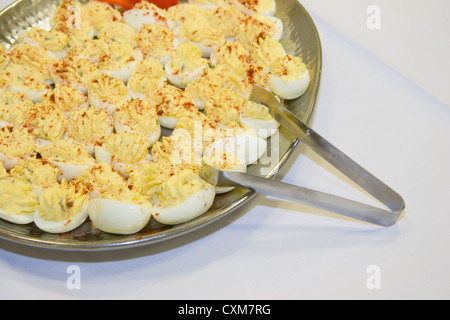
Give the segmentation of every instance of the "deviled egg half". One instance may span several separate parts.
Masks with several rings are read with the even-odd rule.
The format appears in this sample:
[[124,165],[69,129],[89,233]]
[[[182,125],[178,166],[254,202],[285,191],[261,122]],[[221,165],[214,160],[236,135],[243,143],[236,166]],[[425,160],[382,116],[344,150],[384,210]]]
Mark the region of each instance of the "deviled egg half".
[[126,83],[139,62],[144,58],[140,49],[135,47],[132,43],[117,41],[115,42],[110,42],[107,51],[102,53],[99,58],[98,67],[99,71],[105,73],[109,76],[118,79],[124,83]]
[[42,105],[54,105],[63,112],[65,116],[69,117],[71,111],[76,110],[82,108],[87,108],[89,105],[87,95],[71,85],[61,85],[57,83],[57,84],[42,97]]
[[169,84],[161,86],[155,88],[146,96],[151,105],[155,107],[157,112],[159,122],[162,127],[170,129],[174,129],[180,117],[191,114],[198,111],[198,107],[195,102],[192,96],[191,96],[183,90]]
[[40,102],[44,94],[52,88],[47,84],[45,78],[40,71],[34,68],[20,64],[9,63],[4,69],[0,70],[0,89],[8,89],[14,91],[23,91],[31,100],[34,103]]
[[98,73],[90,82],[88,86],[88,100],[91,106],[98,109],[106,111],[109,115],[113,116],[116,109],[123,105],[128,104],[131,100],[127,86],[120,80],[103,73]]
[[144,24],[141,30],[137,33],[136,38],[137,43],[142,52],[144,57],[148,59],[153,59],[159,61],[164,67],[170,59],[171,52],[175,50],[180,43],[179,37],[172,32],[174,31],[163,25],[153,23],[149,24]]
[[48,50],[55,56],[58,58],[62,58],[66,55],[66,51],[68,46],[69,36],[63,32],[53,29],[48,30],[38,27],[33,27],[21,35],[21,41],[30,44],[41,47]]
[[30,184],[21,180],[9,177],[0,178],[0,218],[15,224],[28,224],[33,222],[34,218],[34,213],[38,207],[38,195],[33,190],[33,186]]
[[300,57],[290,56],[292,55],[287,55],[282,58],[278,59],[278,64],[271,71],[269,77],[269,86],[272,91],[281,98],[286,100],[295,99],[303,95],[308,88],[311,80],[309,71],[307,67]]
[[204,71],[208,66],[208,60],[202,57],[202,51],[197,46],[190,42],[184,42],[178,46],[175,50],[171,52],[170,58],[165,67],[167,78],[172,84],[180,88],[184,88],[192,81],[200,77]]
[[206,182],[193,170],[188,168],[176,170],[166,175],[164,180],[160,185],[157,192],[153,196],[152,201],[153,205],[152,214],[156,221],[163,224],[172,225],[183,223],[191,220],[207,212],[212,205],[215,198],[215,188]]
[[22,160],[31,159],[36,158],[35,144],[33,136],[29,133],[26,128],[11,127],[7,126],[0,129],[0,160],[8,171],[16,165]]
[[153,24],[160,24],[165,26],[171,29],[174,27],[174,22],[170,19],[166,10],[160,8],[154,4],[150,2],[146,1],[142,1],[135,4],[133,8],[124,12],[123,17],[124,22],[134,28],[137,32],[141,29],[144,24],[152,23]]
[[137,99],[124,106],[116,110],[114,118],[115,128],[116,132],[130,132],[139,133],[145,135],[148,141],[149,147],[158,141],[161,135],[161,127],[159,123],[156,109],[146,100]]
[[125,177],[128,177],[131,170],[140,163],[145,162],[149,162],[152,160],[149,152],[150,145],[146,136],[142,134],[133,132],[119,131],[120,132],[113,133],[103,137],[99,145],[95,146],[95,157],[98,161],[105,162],[111,166],[116,171]]
[[63,138],[65,139],[83,146],[90,155],[94,156],[95,152],[94,149],[96,144],[100,141],[103,136],[110,134],[114,131],[114,118],[105,111],[94,108],[83,108],[75,110],[69,113],[68,128]]
[[95,163],[95,159],[90,155],[82,145],[66,140],[58,140],[45,146],[40,151],[41,158],[59,168],[58,179],[59,183],[64,179],[69,182],[72,180],[77,178],[93,164]]
[[88,191],[84,185],[77,180],[73,180],[68,184],[64,179],[62,182],[46,189],[40,195],[38,208],[34,214],[34,222],[39,229],[49,233],[63,233],[71,231],[80,226],[88,218]]
[[39,195],[46,189],[55,185],[58,184],[58,175],[59,169],[55,166],[46,161],[41,158],[37,158],[35,159],[30,159],[21,161],[15,166],[10,170],[10,176],[14,178],[30,184],[33,188],[33,192]]
[[22,126],[27,116],[28,112],[33,105],[33,103],[29,97],[25,93],[18,91],[4,90],[0,92],[0,128],[7,126],[14,126],[18,127]]
[[28,112],[28,116],[24,123],[24,127],[28,129],[34,137],[36,144],[36,148],[39,149],[52,142],[61,139],[66,131],[68,126],[68,120],[58,105],[49,103],[41,104],[43,103],[37,103],[32,106]]
[[151,59],[143,59],[136,67],[130,77],[127,83],[127,87],[130,95],[132,99],[145,99],[147,94],[154,88],[158,86],[162,86],[167,84],[167,78],[164,69],[162,65],[159,61]]
[[242,126],[246,128],[255,130],[258,136],[265,139],[273,135],[277,130],[279,128],[279,124],[271,115],[268,108],[262,104],[257,103],[253,101],[247,100],[239,116],[239,121]]
[[94,226],[105,232],[116,234],[132,234],[138,232],[147,225],[151,218],[152,214],[152,206],[148,197],[142,195],[138,192],[129,187],[126,180],[114,170],[106,162],[101,162],[94,165],[87,171],[83,175],[81,179],[88,185],[90,190],[89,197],[88,214]]

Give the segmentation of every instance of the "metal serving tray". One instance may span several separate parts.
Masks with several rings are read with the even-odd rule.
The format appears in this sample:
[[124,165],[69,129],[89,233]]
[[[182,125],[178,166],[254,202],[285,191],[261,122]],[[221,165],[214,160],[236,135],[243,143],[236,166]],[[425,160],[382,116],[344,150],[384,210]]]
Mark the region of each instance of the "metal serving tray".
[[[253,197],[256,193],[243,189],[237,189],[222,195],[217,195],[213,206],[206,214],[183,224],[173,226],[161,225],[152,218],[150,222],[141,232],[131,235],[114,235],[103,232],[92,226],[88,219],[82,226],[71,232],[63,234],[50,234],[42,231],[33,224],[23,225],[16,225],[0,219],[0,238],[30,246],[70,251],[102,251],[127,248],[154,244],[190,233],[216,221],[233,212]],[[306,93],[300,98],[290,101],[285,101],[285,105],[298,117],[306,123],[309,122],[314,109],[319,88],[322,64],[322,52],[320,40],[315,24],[306,10],[297,0],[276,0],[277,10],[276,16],[284,22],[284,32],[281,42],[289,54],[300,56],[307,65],[311,73],[311,83]],[[54,9],[60,2],[59,0],[18,0],[0,12],[0,42],[9,47],[14,44],[20,34],[34,26],[48,27],[50,18]],[[266,164],[260,163],[249,166],[248,172],[269,178],[273,177],[291,155],[299,141],[282,127],[277,138],[279,147],[272,153],[278,158]],[[271,139],[269,139],[269,149],[271,144]]]

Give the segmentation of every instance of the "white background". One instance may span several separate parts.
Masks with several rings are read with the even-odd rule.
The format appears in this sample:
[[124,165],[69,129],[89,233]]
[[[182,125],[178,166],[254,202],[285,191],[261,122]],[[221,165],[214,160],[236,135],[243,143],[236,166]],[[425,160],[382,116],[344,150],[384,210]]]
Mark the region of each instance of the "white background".
[[[104,253],[59,252],[27,247],[0,240],[0,299],[326,299],[450,299],[449,227],[450,223],[450,102],[449,23],[447,17],[450,5],[446,0],[421,1],[417,0],[303,0],[303,4],[310,12],[317,26],[322,41],[324,64],[320,95],[311,125],[319,133],[402,195],[407,205],[405,215],[394,227],[382,228],[347,220],[330,213],[260,195],[234,214],[195,233],[154,246]],[[278,176],[284,181],[357,199],[363,197],[342,181],[334,170],[304,147],[300,146]],[[369,30],[366,24],[370,4],[380,7],[381,29]],[[71,265],[79,266],[81,288],[71,290],[67,285],[68,269]],[[379,269],[380,288],[371,289],[367,285],[371,265]],[[1,0],[0,5],[5,6],[9,1]]]

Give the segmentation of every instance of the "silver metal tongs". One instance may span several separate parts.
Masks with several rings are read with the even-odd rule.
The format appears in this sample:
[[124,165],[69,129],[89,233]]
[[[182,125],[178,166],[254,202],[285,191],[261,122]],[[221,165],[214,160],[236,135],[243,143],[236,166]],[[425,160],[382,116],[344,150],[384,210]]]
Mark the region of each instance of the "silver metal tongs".
[[221,187],[236,187],[241,186],[257,192],[273,196],[287,200],[308,205],[340,214],[355,219],[386,227],[395,224],[405,209],[405,203],[401,196],[323,138],[281,104],[275,96],[267,90],[255,85],[251,95],[250,100],[266,105],[274,119],[324,159],[368,193],[387,207],[387,210],[336,196],[318,191],[257,176],[238,172],[222,171],[203,163],[200,172],[201,177],[211,184]]

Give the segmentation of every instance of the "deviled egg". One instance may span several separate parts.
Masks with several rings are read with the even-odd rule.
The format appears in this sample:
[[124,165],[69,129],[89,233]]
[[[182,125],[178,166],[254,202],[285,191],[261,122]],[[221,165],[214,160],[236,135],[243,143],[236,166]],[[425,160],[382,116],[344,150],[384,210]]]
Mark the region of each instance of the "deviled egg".
[[174,86],[168,85],[164,85],[155,88],[147,95],[147,99],[150,103],[150,104],[156,108],[159,122],[162,127],[170,129],[174,129],[179,118],[183,116],[191,114],[198,111],[198,107],[195,102],[192,96],[191,96],[183,90]]
[[239,115],[243,106],[244,106],[245,101],[240,94],[226,87],[225,89],[217,93],[209,98],[205,105],[204,111],[206,115],[213,120],[218,122],[224,127],[233,127],[239,123]]
[[271,90],[282,99],[295,99],[303,95],[308,88],[311,80],[308,68],[303,62],[301,58],[289,55],[287,55],[282,58],[278,59],[279,64],[272,69],[269,76],[269,85]]
[[220,33],[224,35],[227,40],[232,41],[234,40],[238,33],[238,27],[245,15],[233,5],[229,4],[223,4],[225,5],[215,6],[209,10],[208,21],[210,25]]
[[42,105],[53,105],[63,112],[66,117],[69,117],[70,113],[75,110],[82,108],[86,108],[89,106],[88,99],[87,95],[82,92],[73,86],[69,85],[64,85],[56,84],[53,89],[49,90],[42,98]]
[[181,169],[181,170],[173,172],[162,182],[157,193],[152,197],[153,205],[152,214],[156,221],[163,224],[172,225],[183,223],[191,220],[207,212],[212,205],[215,198],[215,188],[203,180],[197,173],[190,169]]
[[131,170],[137,165],[142,162],[149,162],[152,160],[149,152],[150,145],[146,136],[142,134],[138,133],[122,131],[123,132],[117,132],[103,137],[101,143],[95,147],[95,156],[98,161],[105,162],[113,167],[113,169],[125,177],[128,177]]
[[104,162],[101,162],[94,165],[87,171],[83,175],[81,179],[87,184],[90,191],[89,196],[88,214],[94,226],[105,232],[116,234],[132,234],[138,232],[147,225],[151,218],[152,214],[152,206],[148,197],[142,195],[138,192],[129,187],[125,179]]
[[257,103],[253,101],[247,100],[239,116],[239,122],[243,127],[255,130],[258,136],[265,139],[273,135],[279,127],[279,124],[271,115],[268,108],[262,104]]
[[4,69],[0,70],[0,89],[8,89],[14,91],[22,91],[35,103],[41,101],[42,97],[47,91],[51,89],[50,85],[47,84],[44,76],[37,69],[24,65],[12,63],[9,63]]
[[39,195],[46,189],[55,185],[58,184],[58,173],[59,169],[55,166],[46,161],[41,158],[34,159],[30,159],[21,161],[10,170],[10,176],[14,178],[30,184],[33,188],[33,192]]
[[159,61],[151,59],[143,59],[136,67],[130,77],[127,83],[127,87],[130,95],[132,99],[145,99],[147,94],[154,88],[157,86],[167,85],[167,78],[164,69],[162,65]]
[[111,42],[108,47],[108,50],[104,52],[100,55],[98,66],[99,71],[107,74],[108,76],[116,78],[125,83],[127,82],[131,74],[143,57],[141,50],[130,43],[117,41],[119,42]]
[[159,61],[164,67],[170,59],[171,52],[175,50],[180,43],[178,36],[174,34],[172,30],[167,27],[163,25],[152,23],[154,24],[144,24],[141,29],[136,35],[136,41],[144,56],[149,59],[153,59]]
[[6,126],[14,126],[18,127],[22,125],[26,118],[28,112],[34,103],[31,100],[25,93],[18,91],[6,90],[0,91],[0,128]]
[[68,126],[68,119],[58,105],[49,103],[42,104],[40,103],[33,105],[29,110],[23,126],[28,129],[36,140],[37,149],[54,141],[61,139],[66,131]]
[[48,30],[38,27],[33,27],[21,35],[21,41],[33,45],[38,46],[47,50],[59,59],[65,56],[68,45],[69,39],[68,35],[63,32],[53,29]]
[[26,43],[21,43],[13,46],[9,53],[10,57],[10,63],[13,63],[26,66],[34,69],[41,74],[44,79],[47,83],[51,83],[51,79],[49,69],[53,65],[58,61],[57,58],[46,49],[42,47]]
[[95,156],[95,146],[101,139],[104,136],[112,133],[114,129],[114,118],[105,111],[94,108],[80,108],[82,109],[73,110],[69,115],[68,125],[67,130],[63,138],[83,146],[90,155]]
[[174,27],[174,22],[170,19],[166,10],[160,8],[154,4],[150,2],[146,1],[142,1],[136,4],[132,9],[128,10],[123,13],[123,20],[137,31],[141,29],[144,24],[152,23],[153,24],[160,24],[165,26],[171,29]]
[[88,218],[88,190],[80,183],[73,179],[69,184],[64,180],[60,183],[46,189],[39,195],[39,205],[34,214],[34,222],[39,229],[49,233],[63,233],[71,231],[80,226]]
[[113,116],[116,109],[130,102],[131,98],[128,92],[127,86],[120,80],[104,73],[99,73],[93,78],[92,78],[88,86],[88,100],[91,106],[105,111],[109,114]]
[[240,41],[244,45],[249,48],[251,47],[252,43],[256,42],[260,38],[272,37],[278,41],[281,39],[283,32],[283,25],[282,21],[278,18],[272,16],[268,16],[256,14],[252,15],[246,16],[242,19],[242,22],[239,26],[237,35],[236,39]]
[[59,168],[58,177],[58,181],[60,182],[64,179],[69,182],[72,180],[77,178],[93,164],[95,163],[95,159],[87,153],[86,149],[83,146],[68,140],[58,140],[43,147],[40,151],[41,158]]
[[122,20],[122,16],[120,11],[115,8],[111,5],[105,2],[97,1],[93,0],[88,2],[81,7],[81,15],[91,21],[93,25],[94,31],[94,35],[98,36],[101,31],[102,27],[106,24],[110,22],[114,22]]
[[0,179],[0,218],[15,224],[28,224],[33,222],[34,218],[34,213],[38,207],[38,196],[35,192],[34,194],[32,185],[21,180],[7,177],[7,178]]
[[157,141],[158,141],[161,135],[161,127],[159,123],[156,108],[150,105],[150,103],[146,100],[137,99],[124,106],[116,110],[114,117],[115,128],[116,132],[133,132],[142,134],[146,136],[150,147]]
[[171,52],[170,58],[165,67],[167,78],[172,84],[180,88],[184,88],[191,82],[201,76],[204,71],[208,66],[208,60],[202,57],[202,51],[197,46],[190,42],[186,42],[179,45],[175,50]]
[[76,88],[82,92],[86,94],[88,90],[88,84],[90,83],[91,79],[95,77],[98,72],[97,66],[91,62],[89,58],[82,58],[73,56],[69,56],[58,60],[60,61],[51,67],[50,73],[53,83],[63,85],[70,85]]
[[9,170],[19,163],[22,160],[31,159],[36,158],[35,146],[35,142],[33,136],[26,128],[22,128],[6,126],[0,129],[0,160],[3,164],[7,171]]

